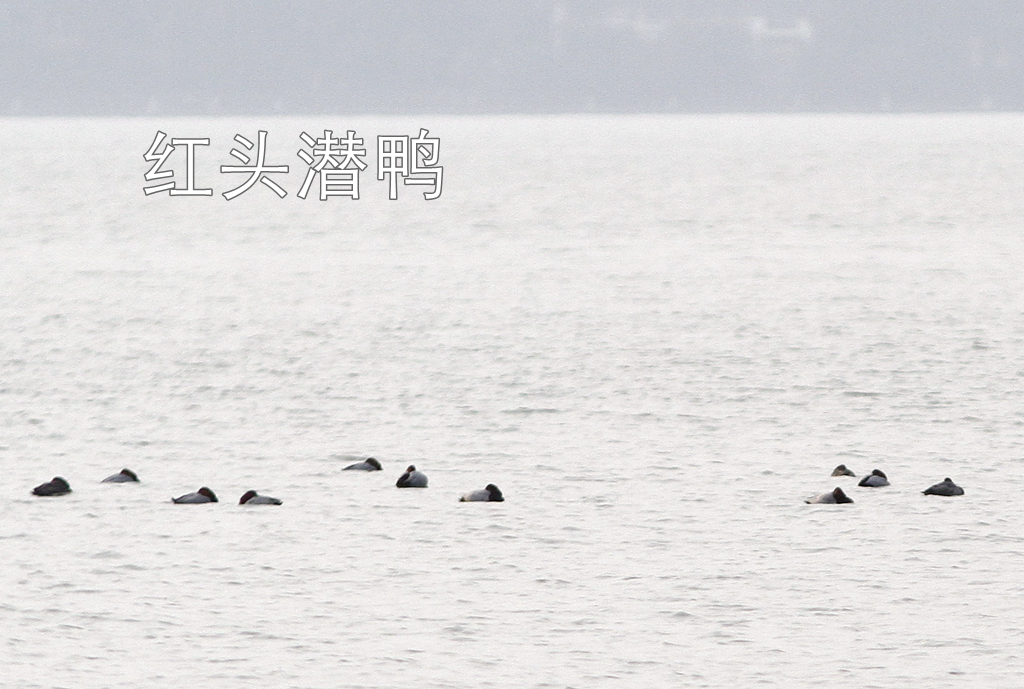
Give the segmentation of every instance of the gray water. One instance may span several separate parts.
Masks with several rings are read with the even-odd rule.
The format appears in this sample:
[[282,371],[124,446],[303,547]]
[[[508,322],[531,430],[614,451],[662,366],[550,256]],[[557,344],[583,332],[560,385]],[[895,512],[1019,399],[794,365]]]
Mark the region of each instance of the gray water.
[[[0,147],[5,183],[0,193],[0,582],[0,685],[7,687],[228,687],[257,682],[279,687],[553,687],[648,686],[1024,687],[1024,527],[1019,496],[1024,476],[1024,270],[1024,116],[555,117],[254,120],[2,120]],[[298,134],[355,129],[371,150],[360,199],[299,200]],[[423,128],[442,139],[443,197],[430,203],[408,186],[393,203],[373,174],[373,137]],[[158,129],[179,137],[212,137],[197,167],[213,198],[144,196],[145,152]],[[238,132],[254,140],[258,128],[269,131],[268,163],[292,164],[283,200],[261,185],[229,203],[219,195],[241,181],[218,173]],[[893,485],[871,490],[828,474],[841,461],[862,475],[883,468]],[[505,492],[504,504],[458,503],[458,495],[494,482]],[[217,505],[172,505],[169,499],[205,484],[221,497]],[[426,490],[397,490],[393,483],[410,462],[430,476]],[[856,500],[852,505],[805,505],[803,499],[840,485]],[[967,490],[961,498],[924,497],[920,491],[948,475]],[[37,499],[29,490],[56,475],[69,479],[73,494]],[[237,498],[249,488],[284,499],[282,507],[240,507]],[[342,472],[342,466],[372,454],[385,465],[379,473]],[[139,486],[98,483],[124,466],[141,475]]]

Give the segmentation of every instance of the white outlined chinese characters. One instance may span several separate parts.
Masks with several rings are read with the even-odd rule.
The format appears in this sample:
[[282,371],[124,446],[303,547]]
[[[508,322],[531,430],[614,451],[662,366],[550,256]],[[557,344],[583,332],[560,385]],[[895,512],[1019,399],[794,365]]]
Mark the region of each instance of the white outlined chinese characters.
[[397,135],[382,135],[377,137],[378,142],[377,151],[377,181],[383,181],[387,177],[389,184],[389,200],[397,200],[398,178],[408,176],[408,157],[409,137]]
[[418,138],[412,140],[410,154],[411,169],[408,177],[403,182],[407,185],[432,185],[433,189],[429,192],[424,192],[423,196],[425,200],[433,200],[441,196],[442,189],[443,167],[437,165],[440,146],[440,139],[435,137],[427,138],[428,130],[421,127]]
[[[304,177],[296,196],[304,201],[316,182],[321,202],[333,197],[346,197],[357,201],[361,195],[360,174],[368,169],[364,141],[355,130],[346,130],[344,136],[335,136],[335,130],[324,129],[322,137],[317,138],[304,131],[298,136],[303,145],[296,154],[306,165]],[[443,168],[439,163],[440,138],[428,136],[429,130],[420,127],[418,135],[377,135],[377,180],[388,182],[388,200],[397,200],[399,184],[431,187],[422,194],[425,200],[436,200],[442,193]],[[211,138],[167,138],[166,132],[158,131],[143,156],[149,167],[145,173],[143,190],[146,196],[167,192],[168,196],[214,196],[214,189],[196,187],[198,146],[210,146]],[[289,194],[284,188],[291,166],[267,164],[268,131],[260,129],[256,144],[241,134],[235,134],[233,141],[241,146],[229,152],[241,165],[219,165],[221,174],[248,174],[244,182],[221,194],[228,202],[247,192],[260,182],[282,199]],[[184,166],[184,181],[174,179]],[[172,155],[182,149],[185,155]]]
[[[259,130],[255,165],[248,165],[251,159],[244,153],[233,148],[229,153],[245,165],[238,166],[222,165],[220,169],[221,173],[249,173],[250,177],[241,185],[223,194],[226,200],[231,200],[244,193],[258,182],[262,183],[272,190],[282,199],[286,196],[287,192],[266,175],[270,173],[288,173],[289,165],[267,166],[265,162],[267,131]],[[250,151],[254,148],[252,143],[240,134],[236,134],[234,140]]]
[[[213,189],[195,189],[195,152],[194,147],[198,145],[209,146],[210,138],[175,138],[171,140],[170,144],[158,149],[166,136],[164,132],[158,131],[148,151],[144,155],[144,159],[153,164],[145,176],[146,182],[166,179],[170,181],[144,188],[144,194],[149,195],[166,191],[172,196],[212,196]],[[174,181],[170,179],[174,175],[174,171],[161,169],[173,151],[183,146],[186,151],[186,187],[178,187]]]
[[425,200],[433,200],[441,195],[442,187],[443,167],[438,165],[440,142],[438,138],[428,137],[428,130],[421,127],[418,137],[410,140],[409,136],[392,135],[378,136],[377,176],[378,182],[387,178],[389,183],[389,200],[397,200],[398,179],[402,178],[404,185],[432,185],[432,190],[423,194]]
[[312,154],[302,148],[297,154],[309,167],[302,186],[297,196],[305,200],[314,177],[319,176],[320,186],[320,200],[324,201],[330,196],[346,196],[355,200],[359,200],[359,173],[366,168],[366,164],[362,159],[366,154],[365,149],[356,147],[363,145],[363,139],[355,137],[355,131],[347,130],[345,139],[333,138],[333,130],[324,130],[324,137],[315,140],[304,131],[299,137],[312,149]]

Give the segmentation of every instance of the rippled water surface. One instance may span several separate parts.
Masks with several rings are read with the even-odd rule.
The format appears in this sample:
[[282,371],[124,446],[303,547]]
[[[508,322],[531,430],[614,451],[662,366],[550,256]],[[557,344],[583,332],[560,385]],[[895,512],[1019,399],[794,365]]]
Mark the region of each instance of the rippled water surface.
[[[280,687],[553,687],[648,686],[1019,687],[1024,685],[1024,524],[1018,495],[1024,482],[1024,117],[996,115],[909,117],[641,117],[252,120],[3,120],[0,141],[6,183],[0,193],[0,550],[3,687],[275,686]],[[299,132],[355,129],[372,152],[376,134],[414,133],[423,126],[442,139],[443,196],[428,203],[410,186],[392,203],[369,168],[360,199],[300,200]],[[210,199],[143,195],[144,154],[158,129],[178,137],[211,137],[197,164],[199,184],[216,188]],[[269,155],[292,165],[283,200],[261,185],[229,203],[219,195],[239,182],[218,173],[238,132],[252,138],[268,130]],[[862,475],[881,467],[893,485],[873,490],[828,475],[842,461]],[[458,495],[494,482],[507,497],[501,504],[458,503]],[[221,497],[216,505],[172,505],[169,499],[205,484]],[[426,490],[397,490],[393,483],[410,462],[430,476]],[[852,505],[805,505],[803,499],[840,485],[856,500]],[[69,479],[73,494],[35,499],[29,490],[56,475]],[[949,475],[967,491],[960,499],[925,496],[919,491]],[[249,488],[284,499],[282,507],[240,507],[237,498]],[[372,454],[385,465],[379,473],[342,472],[342,466]],[[98,483],[124,466],[141,475],[138,486]]]

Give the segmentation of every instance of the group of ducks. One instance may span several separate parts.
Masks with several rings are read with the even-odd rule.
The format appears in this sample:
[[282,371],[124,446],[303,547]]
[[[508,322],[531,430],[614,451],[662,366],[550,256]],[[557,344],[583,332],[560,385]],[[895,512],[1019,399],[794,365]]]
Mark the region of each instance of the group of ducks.
[[[461,495],[459,502],[504,502],[504,496],[495,484],[489,484],[483,489]],[[38,496],[57,496],[73,492],[68,481],[58,475],[50,481],[35,487],[31,492]],[[204,486],[193,492],[171,499],[174,504],[197,504],[219,502],[216,494],[209,488]],[[415,465],[410,465],[397,481],[396,486],[400,488],[426,488],[428,484],[427,476],[416,469]],[[259,495],[255,490],[248,490],[241,497],[239,504],[248,505],[281,505],[282,501],[277,498]],[[139,482],[138,476],[132,471],[126,468],[118,473],[103,479],[102,483],[120,483]],[[371,457],[363,461],[344,467],[344,470],[380,471],[383,467],[377,459]]]
[[[853,501],[839,486],[832,491],[805,499],[804,503],[813,504],[840,504],[853,503]],[[933,485],[921,492],[926,495],[956,496],[965,494],[963,488],[955,484],[951,478],[947,477],[941,482]],[[886,474],[878,469],[874,469],[870,474],[865,476],[859,481],[858,486],[863,487],[882,487],[890,485]],[[832,472],[831,476],[847,476],[856,477],[855,473],[843,464],[839,464]]]
[[[460,502],[503,502],[504,498],[499,488],[493,484],[460,496]],[[428,484],[427,476],[410,464],[396,482],[397,488],[426,488]],[[58,476],[48,482],[35,487],[32,492],[38,496],[58,496],[72,492],[70,485],[64,478]],[[218,502],[216,494],[205,486],[194,492],[172,498],[172,502],[179,504],[194,504]],[[810,504],[845,504],[854,502],[839,486],[832,491],[808,498],[804,502]],[[924,495],[956,496],[963,495],[965,491],[948,477],[941,482],[933,485],[923,491]],[[281,505],[282,501],[277,498],[259,495],[255,490],[248,490],[240,497],[239,505]],[[890,485],[886,474],[877,468],[858,482],[859,487],[882,487]],[[102,483],[117,483],[138,482],[140,478],[132,471],[126,468],[104,479]],[[376,458],[371,457],[363,461],[346,466],[343,470],[380,471],[384,468]],[[840,464],[832,471],[832,477],[857,475],[844,464]]]
[[[504,498],[499,488],[493,484],[488,484],[485,488],[467,493],[460,497],[459,502],[503,502]],[[416,469],[415,465],[409,465],[404,473],[397,479],[396,488],[426,488],[428,484],[427,476]],[[364,461],[346,466],[343,470],[382,471],[382,465],[375,458],[371,457]]]

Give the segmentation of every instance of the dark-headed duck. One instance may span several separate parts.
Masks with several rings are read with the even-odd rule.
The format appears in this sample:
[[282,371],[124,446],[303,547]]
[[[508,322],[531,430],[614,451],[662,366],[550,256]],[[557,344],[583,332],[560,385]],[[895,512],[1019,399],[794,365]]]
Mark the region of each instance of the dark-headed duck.
[[845,464],[840,464],[832,472],[831,476],[835,477],[842,476],[850,476],[854,477],[857,475],[853,471],[847,468]]
[[832,492],[825,493],[809,498],[805,499],[805,503],[812,504],[844,504],[853,503],[852,499],[848,497],[840,487],[836,487]]
[[473,491],[460,497],[460,502],[473,502],[478,501],[501,502],[505,500],[499,488],[493,484],[488,484],[484,489]]
[[239,504],[252,505],[281,505],[282,501],[279,499],[267,496],[259,496],[255,490],[248,490],[241,498]]
[[31,492],[38,496],[57,496],[66,494],[72,492],[69,483],[63,478],[58,476],[47,482],[35,487]]
[[890,485],[885,473],[878,469],[874,469],[871,474],[864,477],[857,485],[861,487],[880,487]]
[[964,495],[964,489],[956,484],[947,476],[943,481],[931,486],[922,492],[928,495],[953,496]]
[[346,466],[343,470],[382,471],[382,466],[379,461],[372,457],[370,457],[364,461]]
[[197,491],[192,493],[186,494],[176,498],[172,498],[172,502],[179,504],[198,504],[203,503],[218,502],[216,495],[209,488],[204,486]]
[[123,468],[119,473],[109,476],[100,482],[113,483],[139,482],[137,475],[129,469]]
[[411,487],[418,487],[423,488],[427,487],[427,477],[422,473],[416,470],[415,465],[410,465],[402,476],[396,481],[396,486],[400,488]]

